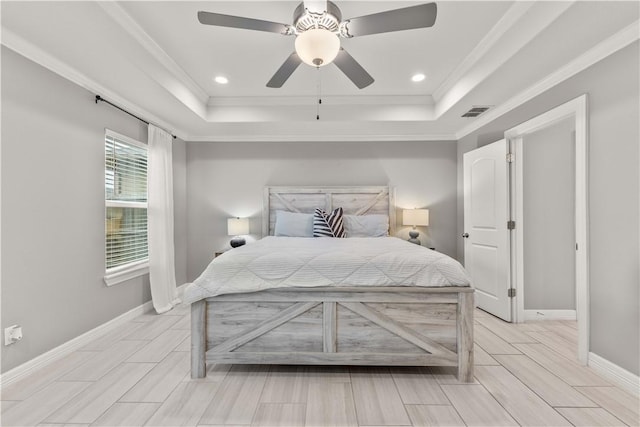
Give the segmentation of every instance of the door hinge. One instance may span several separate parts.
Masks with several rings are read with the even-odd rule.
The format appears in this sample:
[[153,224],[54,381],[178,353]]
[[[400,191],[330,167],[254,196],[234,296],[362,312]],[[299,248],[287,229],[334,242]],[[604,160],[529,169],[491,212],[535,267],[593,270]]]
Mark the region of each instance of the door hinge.
[[516,289],[514,288],[509,288],[508,291],[508,297],[510,298],[514,298],[516,295]]
[[511,220],[510,219],[507,223],[507,228],[508,230],[512,230],[515,229],[515,221]]
[[515,157],[513,153],[507,153],[506,156],[506,161],[509,163],[513,163]]

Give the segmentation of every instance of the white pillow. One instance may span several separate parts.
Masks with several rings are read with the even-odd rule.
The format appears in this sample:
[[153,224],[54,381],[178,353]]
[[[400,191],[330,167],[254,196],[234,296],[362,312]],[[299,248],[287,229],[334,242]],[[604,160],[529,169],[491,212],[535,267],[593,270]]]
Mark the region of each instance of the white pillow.
[[348,237],[383,237],[388,236],[389,224],[389,219],[388,215],[376,214],[370,215],[343,215],[344,227]]
[[278,210],[276,213],[276,217],[274,234],[275,236],[298,237],[313,237],[313,214],[309,214],[290,212]]

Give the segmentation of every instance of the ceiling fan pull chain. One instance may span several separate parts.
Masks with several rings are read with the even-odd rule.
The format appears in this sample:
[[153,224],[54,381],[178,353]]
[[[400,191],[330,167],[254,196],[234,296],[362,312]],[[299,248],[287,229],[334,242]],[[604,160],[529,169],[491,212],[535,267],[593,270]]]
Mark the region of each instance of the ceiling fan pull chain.
[[320,120],[320,114],[319,116],[320,110],[320,105],[322,104],[321,95],[321,80],[320,67],[316,67],[317,71],[318,71],[317,78],[318,99],[317,108],[317,113],[316,120]]

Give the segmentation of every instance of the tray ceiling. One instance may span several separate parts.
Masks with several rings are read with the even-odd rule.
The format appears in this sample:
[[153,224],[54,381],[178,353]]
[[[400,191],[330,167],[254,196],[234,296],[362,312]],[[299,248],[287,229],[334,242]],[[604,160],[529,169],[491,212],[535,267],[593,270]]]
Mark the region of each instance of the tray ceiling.
[[[438,16],[434,27],[346,39],[342,44],[376,80],[372,85],[360,91],[332,64],[317,70],[302,64],[280,90],[264,86],[293,49],[294,37],[277,34],[200,25],[195,15],[201,10],[290,23],[297,1],[220,1],[198,2],[181,1],[69,2],[46,1],[42,2],[2,2],[2,43],[83,86],[170,129],[186,140],[306,140],[455,139],[533,90],[554,78],[566,78],[598,58],[638,39],[638,2],[573,2],[438,1]],[[346,18],[423,3],[400,1],[336,1]],[[461,118],[462,114],[475,105],[489,105],[493,108],[479,118]],[[227,85],[216,84],[213,79],[218,74],[230,79]],[[417,83],[410,80],[414,73],[424,73],[427,79]],[[323,100],[319,121],[315,119],[319,92]]]

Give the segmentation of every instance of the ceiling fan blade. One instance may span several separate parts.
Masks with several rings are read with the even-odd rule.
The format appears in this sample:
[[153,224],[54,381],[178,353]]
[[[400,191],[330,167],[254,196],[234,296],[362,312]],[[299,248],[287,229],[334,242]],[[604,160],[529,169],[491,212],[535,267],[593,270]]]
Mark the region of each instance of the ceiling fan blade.
[[304,7],[308,10],[313,13],[321,14],[326,11],[327,11],[327,1],[325,0],[305,0],[304,3]]
[[350,36],[359,36],[382,33],[429,27],[433,26],[435,22],[437,14],[437,7],[436,3],[430,3],[387,11],[369,15],[349,19],[346,27]]
[[362,66],[345,50],[341,48],[334,62],[339,69],[360,89],[362,89],[368,86],[374,82],[374,80]]
[[267,21],[255,19],[222,14],[202,11],[198,11],[198,19],[200,23],[207,25],[253,30],[285,34],[289,34],[289,25]]
[[285,61],[282,65],[276,72],[267,84],[266,86],[272,88],[279,88],[283,86],[283,85],[300,64],[302,62],[297,53],[293,52]]

